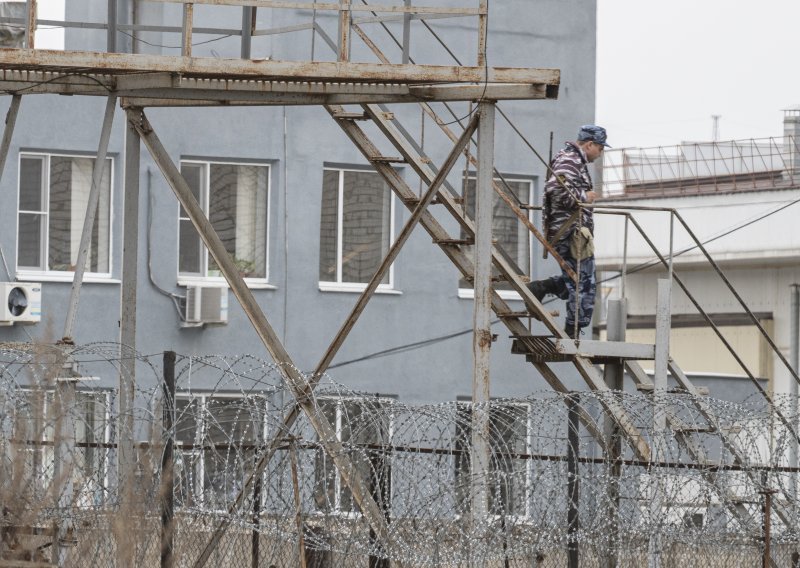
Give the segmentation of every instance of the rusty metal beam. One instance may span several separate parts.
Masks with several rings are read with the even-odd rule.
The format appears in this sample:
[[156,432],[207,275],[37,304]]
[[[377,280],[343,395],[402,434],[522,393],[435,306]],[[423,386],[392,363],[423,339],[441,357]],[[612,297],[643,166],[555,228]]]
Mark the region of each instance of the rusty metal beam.
[[18,94],[53,94],[99,96],[105,97],[112,93],[121,98],[125,98],[128,106],[146,107],[155,106],[264,105],[327,105],[403,103],[416,103],[422,100],[453,101],[478,101],[485,97],[494,100],[539,100],[548,98],[547,87],[543,85],[499,84],[485,86],[471,85],[445,85],[435,86],[347,83],[340,84],[293,82],[175,78],[170,73],[158,73],[141,76],[77,76],[14,70],[0,73],[0,91]]
[[[476,8],[460,8],[428,6],[401,6],[382,4],[366,4],[362,5],[353,5],[347,8],[348,11],[357,11],[381,13],[441,14],[471,15],[476,16],[486,14],[486,7]],[[196,4],[236,6],[245,6],[286,9],[298,9],[324,11],[338,11],[342,9],[341,4],[333,3],[301,2],[281,0],[192,0]],[[150,0],[151,2],[172,3],[185,3],[187,0]]]
[[473,362],[471,423],[472,451],[470,455],[472,485],[471,490],[471,511],[473,522],[478,523],[484,522],[488,514],[489,496],[487,480],[490,469],[491,453],[490,441],[491,427],[488,404],[490,397],[490,362],[492,339],[491,323],[492,269],[492,227],[493,217],[492,186],[494,155],[495,102],[482,102],[479,107],[478,154],[479,164],[476,176],[476,189],[474,229],[473,284],[474,291],[472,356]]
[[518,83],[556,85],[560,82],[560,69],[418,65],[339,62],[303,62],[264,60],[250,60],[203,57],[191,58],[173,56],[44,50],[4,49],[0,52],[0,68],[17,68],[62,70],[76,74],[99,73],[121,74],[136,73],[169,72],[190,76],[226,78],[251,78],[263,80],[294,80],[314,82],[382,82],[406,84],[446,83]]
[[35,34],[37,22],[36,16],[37,12],[37,0],[26,0],[27,8],[25,30],[25,47],[29,49],[34,49],[35,45]]
[[183,5],[181,36],[181,55],[187,57],[191,57],[192,51],[193,19],[193,3],[187,3]]

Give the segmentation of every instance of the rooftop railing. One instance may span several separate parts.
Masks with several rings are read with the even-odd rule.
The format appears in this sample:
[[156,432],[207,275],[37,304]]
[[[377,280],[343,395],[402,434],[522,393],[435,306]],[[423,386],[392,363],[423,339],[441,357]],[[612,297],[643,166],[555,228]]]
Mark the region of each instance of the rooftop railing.
[[[108,0],[104,21],[95,22],[37,19],[37,5],[42,0],[25,0],[14,7],[0,12],[0,23],[8,37],[5,47],[35,47],[35,32],[38,26],[107,30],[107,52],[119,51],[118,39],[120,34],[130,37],[134,45],[139,41],[139,34],[151,32],[171,34],[179,41],[179,45],[158,47],[180,49],[180,55],[192,56],[192,46],[198,44],[196,36],[203,36],[201,43],[208,43],[208,36],[241,38],[241,58],[251,59],[251,42],[255,37],[313,30],[312,44],[316,38],[334,48],[338,61],[352,61],[350,45],[353,33],[363,37],[361,26],[372,24],[386,25],[399,22],[402,27],[401,40],[397,43],[400,50],[399,63],[409,63],[412,22],[419,20],[427,28],[426,20],[471,17],[477,18],[477,66],[484,66],[488,10],[488,0],[465,0],[458,5],[421,5],[411,0],[385,0],[379,3],[368,0],[333,0],[329,2],[278,0],[139,0],[143,4],[181,4],[180,20],[168,25],[164,23],[126,22],[127,17],[118,9],[117,0]],[[194,25],[198,10],[221,6],[241,10],[241,27],[199,27]],[[256,16],[258,9],[276,9],[295,12],[300,19],[293,25],[258,29]],[[324,28],[319,20],[325,15],[335,15],[338,22],[336,32]]]
[[800,141],[792,135],[786,137],[704,142],[686,142],[679,145],[644,148],[610,149],[604,152],[602,166],[602,192],[604,197],[636,198],[794,188],[800,184]]

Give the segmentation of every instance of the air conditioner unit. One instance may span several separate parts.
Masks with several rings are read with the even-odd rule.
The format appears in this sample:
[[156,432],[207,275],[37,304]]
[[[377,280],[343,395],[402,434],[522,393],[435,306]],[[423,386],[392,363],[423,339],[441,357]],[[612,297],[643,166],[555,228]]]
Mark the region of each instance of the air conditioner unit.
[[0,307],[0,325],[12,325],[16,323],[33,323],[41,321],[41,283],[2,282],[0,286],[0,300],[2,300],[2,307]]
[[210,324],[227,324],[228,316],[228,287],[190,286],[187,289],[185,307],[185,323],[197,325]]

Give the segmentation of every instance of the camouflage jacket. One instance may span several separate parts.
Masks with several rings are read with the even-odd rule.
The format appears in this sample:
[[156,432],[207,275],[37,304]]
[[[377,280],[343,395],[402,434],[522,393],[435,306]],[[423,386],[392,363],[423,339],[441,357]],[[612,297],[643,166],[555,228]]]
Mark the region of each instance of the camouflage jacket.
[[[579,202],[587,202],[587,193],[593,189],[592,179],[588,170],[588,163],[582,150],[575,143],[567,142],[565,147],[555,156],[550,165],[552,172],[545,185],[543,216],[546,238],[551,241],[562,226],[576,210]],[[591,209],[583,209],[583,225],[589,228],[593,233],[593,214]],[[559,240],[567,239],[575,229],[571,228],[563,232]],[[579,220],[575,219],[573,226],[577,226]]]

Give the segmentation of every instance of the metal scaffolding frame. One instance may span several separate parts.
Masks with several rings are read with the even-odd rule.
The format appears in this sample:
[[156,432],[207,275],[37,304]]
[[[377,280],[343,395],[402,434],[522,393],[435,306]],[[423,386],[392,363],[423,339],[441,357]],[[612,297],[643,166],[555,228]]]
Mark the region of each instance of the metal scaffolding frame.
[[[491,243],[491,190],[493,170],[494,103],[499,100],[556,98],[559,81],[559,70],[485,67],[486,1],[480,0],[478,9],[403,7],[379,5],[353,5],[347,0],[334,4],[248,0],[203,0],[192,3],[183,2],[182,56],[159,56],[116,53],[116,2],[109,0],[108,52],[50,51],[34,49],[36,1],[28,0],[25,48],[3,50],[0,54],[0,90],[14,95],[5,130],[2,153],[5,160],[22,94],[100,95],[108,100],[98,156],[105,156],[116,101],[126,110],[128,135],[125,152],[125,222],[123,274],[121,297],[121,339],[134,352],[136,321],[136,260],[139,145],[143,142],[194,225],[268,352],[279,366],[297,401],[296,408],[307,416],[379,542],[387,542],[387,519],[349,458],[329,421],[312,404],[315,383],[330,363],[396,255],[417,223],[430,224],[426,211],[475,130],[480,130],[478,175],[482,214],[470,228],[478,248],[474,270],[470,271],[476,290],[485,290],[475,305],[475,400],[488,400],[488,356],[492,338],[488,324],[492,306],[491,257],[499,258]],[[144,108],[157,106],[326,105],[337,124],[353,123],[340,104],[377,104],[421,101],[474,101],[481,107],[441,168],[428,182],[428,189],[348,319],[334,339],[310,382],[298,371],[187,185],[145,116]],[[406,30],[413,15],[478,16],[478,65],[473,67],[349,62],[352,12],[388,12],[403,15]],[[339,13],[339,33],[336,62],[248,61],[254,17],[252,11],[258,7],[329,10]],[[194,4],[243,6],[242,59],[190,58]],[[133,419],[134,363],[120,366],[120,431],[118,468],[123,510],[130,500],[134,461]],[[81,252],[91,231],[104,161],[97,159],[84,225]],[[77,269],[63,336],[71,337],[84,271]],[[228,525],[223,520],[195,565],[204,566]],[[485,488],[475,487],[475,515],[485,515],[488,496]],[[488,467],[488,446],[482,448],[480,463]],[[251,483],[268,461],[270,452],[251,476]],[[376,168],[388,179],[393,171],[384,161],[385,168]],[[374,151],[369,161],[381,161]],[[244,489],[231,509],[238,507]],[[297,412],[286,417],[290,425]],[[369,142],[361,139],[362,150]]]
[[[548,363],[570,361],[591,390],[604,392],[619,388],[624,364],[640,385],[653,386],[634,360],[656,358],[675,376],[682,377],[681,370],[654,347],[624,344],[624,322],[616,332],[618,342],[572,342],[526,285],[528,277],[517,270],[491,238],[491,191],[495,191],[542,244],[554,253],[520,206],[494,181],[493,150],[495,102],[505,100],[540,100],[557,98],[560,74],[556,69],[494,68],[485,66],[487,1],[479,0],[477,8],[413,7],[408,0],[401,6],[354,4],[347,0],[331,3],[297,2],[277,0],[151,0],[183,5],[182,28],[162,26],[156,31],[181,33],[181,56],[112,53],[116,47],[116,1],[108,0],[110,21],[106,25],[69,23],[75,27],[98,27],[108,29],[108,52],[34,50],[35,0],[28,0],[27,48],[0,50],[0,91],[13,95],[0,151],[0,169],[4,165],[22,95],[49,94],[99,96],[108,99],[97,157],[106,155],[113,108],[118,100],[126,112],[125,191],[120,342],[135,353],[139,166],[142,141],[178,199],[296,399],[296,404],[283,421],[287,428],[304,412],[379,542],[388,542],[388,519],[335,434],[335,428],[314,406],[312,393],[414,228],[420,224],[475,289],[473,359],[473,402],[488,402],[489,386],[490,314],[494,310],[512,334],[520,348],[551,387],[564,394],[569,391]],[[273,105],[322,105],[412,214],[308,380],[298,370],[252,294],[146,116],[146,108],[169,106],[268,106]],[[312,28],[336,51],[337,62],[250,60],[250,41],[256,34],[253,11],[259,7],[337,12],[339,31],[336,43],[316,24],[269,31],[274,34]],[[476,66],[436,66],[409,63],[407,30],[412,19],[426,17],[467,17],[478,17],[478,50]],[[242,7],[241,59],[191,58],[192,33],[217,33],[221,30],[194,29],[193,11],[196,4]],[[624,439],[637,460],[659,459],[625,410],[612,396],[601,400],[608,419],[604,425],[577,407],[574,415],[606,452],[621,457]],[[419,103],[454,143],[441,167],[436,168],[383,104]],[[123,489],[133,477],[133,401],[135,380],[134,359],[129,357],[120,369],[120,404],[119,477]],[[476,169],[478,205],[475,218],[470,218],[445,179],[477,131],[478,156],[467,156]],[[404,26],[403,63],[393,65],[363,31],[360,22],[382,22],[399,17]],[[398,159],[383,155],[357,122],[371,122],[422,180],[425,190],[418,196],[391,166]],[[456,135],[433,111],[428,102],[469,101],[478,106],[461,135]],[[478,472],[489,468],[488,416],[475,405],[472,462]],[[246,494],[283,441],[279,433],[266,444],[266,449],[229,510],[239,509]],[[493,269],[520,295],[527,311],[513,312],[492,286]],[[427,209],[435,202],[444,206],[467,238],[454,239]],[[224,515],[194,566],[205,565],[234,516]],[[350,46],[353,31],[382,63],[352,62]],[[71,336],[82,280],[82,270],[77,269],[64,335]],[[474,486],[471,513],[477,518],[488,514],[486,487]],[[540,320],[555,338],[534,337],[523,321],[531,317]],[[592,365],[593,358],[616,361],[605,377]],[[104,160],[97,159],[91,193],[97,193]],[[95,214],[88,207],[82,236],[90,235]],[[662,427],[680,428],[679,420],[665,411]],[[698,463],[704,460],[687,435],[684,441]],[[130,25],[130,31],[153,31],[158,27]],[[347,112],[342,105],[359,105],[360,113]],[[373,18],[357,19],[353,13],[373,13]],[[123,507],[132,494],[121,491]],[[663,381],[657,381],[655,389],[664,391]],[[670,325],[667,311],[662,328]]]

